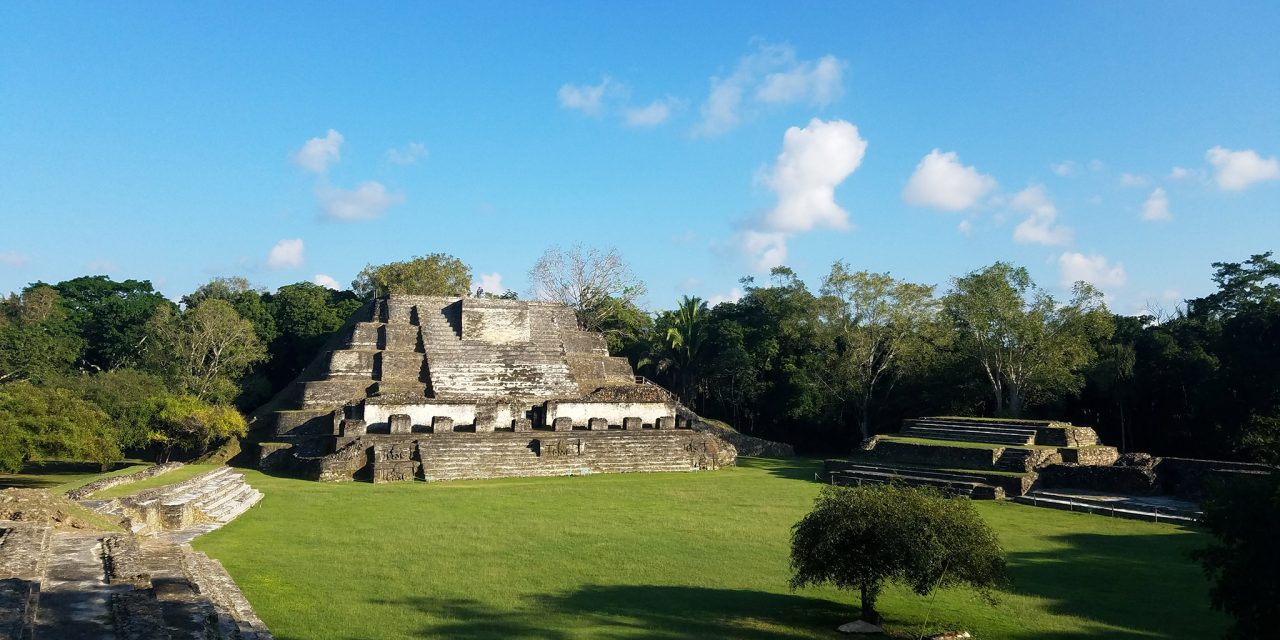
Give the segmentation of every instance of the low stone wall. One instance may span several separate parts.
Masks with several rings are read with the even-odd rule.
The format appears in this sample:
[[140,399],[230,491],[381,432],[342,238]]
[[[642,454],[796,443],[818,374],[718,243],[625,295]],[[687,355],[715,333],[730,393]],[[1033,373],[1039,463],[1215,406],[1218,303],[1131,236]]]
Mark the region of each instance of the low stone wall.
[[1201,497],[1214,486],[1237,481],[1243,478],[1276,473],[1276,468],[1261,464],[1169,457],[1156,459],[1154,470],[1155,476],[1159,487],[1164,493],[1187,498],[1196,498]]
[[691,429],[712,434],[732,444],[737,451],[738,455],[758,457],[791,457],[795,455],[794,448],[789,444],[771,441],[748,435],[710,423],[698,419],[690,420]]
[[871,460],[892,462],[896,461],[910,464],[948,468],[984,470],[993,470],[995,462],[1003,451],[1000,446],[991,449],[962,447],[951,447],[943,445],[924,445],[881,440],[877,440],[867,454]]
[[1119,460],[1120,454],[1116,448],[1105,446],[1093,446],[1084,448],[1062,448],[1057,451],[1061,456],[1061,462],[1068,464],[1075,464],[1085,466],[1107,466],[1115,464]]
[[98,479],[80,487],[67,491],[65,496],[73,500],[83,500],[100,491],[157,476],[182,467],[184,463],[178,462],[172,462],[153,466],[131,474]]
[[1153,495],[1159,493],[1154,474],[1147,468],[1135,466],[1091,466],[1071,464],[1048,465],[1038,470],[1039,474],[1038,487],[1047,489],[1058,488],[1071,488],[1134,495]]
[[710,434],[683,430],[604,431],[544,431],[480,434],[456,433],[397,435],[368,434],[318,462],[314,477],[323,481],[367,480],[384,481],[414,477],[430,481],[511,477],[579,475],[603,473],[682,471],[714,469],[735,464],[737,452],[732,445]]

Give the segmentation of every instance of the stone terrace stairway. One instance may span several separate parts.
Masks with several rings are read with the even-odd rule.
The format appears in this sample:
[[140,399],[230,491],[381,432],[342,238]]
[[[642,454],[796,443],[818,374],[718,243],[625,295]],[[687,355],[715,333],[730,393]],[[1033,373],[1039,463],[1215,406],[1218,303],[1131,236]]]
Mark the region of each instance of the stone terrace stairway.
[[975,442],[1016,446],[1027,446],[1035,443],[1037,429],[1031,425],[1015,422],[936,418],[922,418],[905,421],[901,435],[926,439]]
[[138,493],[98,507],[104,512],[129,517],[132,531],[161,533],[177,541],[189,541],[197,536],[220,527],[246,511],[262,499],[263,494],[245,481],[244,475],[229,467],[223,466],[176,484]]
[[[538,307],[531,305],[522,325],[513,330],[506,342],[489,339],[471,339],[463,329],[463,301],[453,301],[432,312],[420,304],[418,314],[432,387],[438,399],[479,397],[532,398],[572,397],[578,395],[578,387],[567,364],[556,318],[551,314],[534,312]],[[496,334],[504,329],[492,321],[486,329]],[[466,304],[478,304],[478,301],[467,299]]]

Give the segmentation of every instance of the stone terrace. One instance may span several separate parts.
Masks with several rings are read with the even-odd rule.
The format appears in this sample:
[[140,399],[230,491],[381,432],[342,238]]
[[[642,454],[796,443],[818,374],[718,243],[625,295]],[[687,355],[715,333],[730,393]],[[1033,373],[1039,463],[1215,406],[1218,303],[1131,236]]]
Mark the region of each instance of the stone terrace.
[[900,434],[878,436],[867,442],[862,451],[846,460],[827,461],[828,478],[833,483],[851,485],[882,482],[938,488],[952,494],[985,499],[1024,495],[1036,485],[1039,469],[1052,465],[1110,465],[1118,459],[1115,448],[1100,446],[1092,429],[1055,421],[999,420],[976,418],[935,417],[906,420]]

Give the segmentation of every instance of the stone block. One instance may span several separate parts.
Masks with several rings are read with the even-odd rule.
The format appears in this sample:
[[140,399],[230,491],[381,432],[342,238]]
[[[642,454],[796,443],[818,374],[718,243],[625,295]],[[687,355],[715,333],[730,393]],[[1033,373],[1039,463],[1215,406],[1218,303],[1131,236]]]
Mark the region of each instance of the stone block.
[[565,417],[557,417],[552,424],[555,431],[571,431],[573,427],[573,422],[571,418]]
[[418,461],[408,460],[374,462],[372,470],[372,483],[381,483],[405,481],[411,481],[416,478],[419,465]]
[[528,431],[532,431],[532,420],[525,418],[517,418],[512,421],[513,430],[517,432]]
[[408,434],[412,432],[412,418],[407,414],[393,414],[389,416],[390,434]]
[[608,430],[608,421],[603,418],[590,418],[588,421],[588,428],[593,431],[600,430]]
[[449,433],[454,431],[454,423],[452,417],[440,416],[434,416],[432,419],[432,431],[435,433]]
[[349,418],[341,420],[341,435],[346,437],[357,436],[361,436],[367,434],[367,426],[364,420]]
[[623,429],[628,431],[635,430],[641,430],[643,426],[643,422],[641,418],[637,417],[625,417],[623,420]]
[[663,416],[657,418],[655,424],[656,428],[664,430],[670,429],[674,429],[676,425],[676,418],[673,416]]

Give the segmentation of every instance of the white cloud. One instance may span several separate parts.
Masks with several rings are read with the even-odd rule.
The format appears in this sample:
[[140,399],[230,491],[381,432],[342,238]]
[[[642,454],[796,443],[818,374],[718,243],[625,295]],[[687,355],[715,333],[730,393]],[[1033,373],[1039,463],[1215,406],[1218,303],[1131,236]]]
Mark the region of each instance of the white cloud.
[[0,264],[11,267],[21,267],[26,265],[29,260],[28,256],[14,251],[5,251],[0,253]]
[[567,109],[580,111],[591,116],[598,116],[603,113],[604,101],[607,92],[616,87],[616,83],[609,76],[603,76],[599,84],[593,85],[575,85],[567,82],[559,88],[558,94],[560,106]]
[[1060,245],[1069,243],[1073,235],[1071,228],[1055,223],[1057,214],[1056,207],[1043,187],[1039,185],[1034,185],[1014,195],[1009,207],[1029,214],[1027,218],[1015,228],[1014,239],[1020,243],[1032,243],[1048,245]]
[[741,299],[743,295],[741,288],[737,287],[733,287],[728,292],[712,294],[707,300],[708,306],[713,308],[718,305],[726,302],[735,303]]
[[404,165],[414,164],[420,159],[425,159],[428,155],[428,151],[423,143],[411,142],[403,148],[395,148],[387,150],[386,155],[387,160],[395,164]]
[[342,287],[337,280],[325,274],[317,274],[313,277],[312,282],[317,285],[334,290],[341,290]]
[[1175,166],[1170,172],[1168,178],[1174,180],[1182,180],[1194,177],[1195,173],[1193,170],[1178,166]]
[[1161,294],[1161,298],[1166,301],[1180,301],[1182,298],[1182,293],[1177,289],[1170,288],[1162,290]]
[[1121,263],[1112,264],[1103,256],[1096,254],[1086,256],[1082,253],[1068,252],[1061,255],[1058,260],[1061,276],[1061,285],[1070,288],[1077,281],[1087,282],[1100,289],[1115,289],[1123,286],[1127,280],[1127,273]]
[[763,180],[778,196],[777,205],[767,214],[766,222],[771,230],[784,232],[807,231],[819,226],[840,229],[849,229],[848,213],[835,202],[833,190],[860,166],[868,143],[860,137],[856,126],[844,120],[824,121],[814,118],[805,128],[791,127],[784,134],[783,146],[773,167]]
[[1165,191],[1162,187],[1157,187],[1143,204],[1142,219],[1150,221],[1166,221],[1171,219],[1171,213],[1169,209],[1169,203],[1167,195]]
[[1107,166],[1102,161],[1097,159],[1093,159],[1088,163],[1088,167],[1090,170],[1095,172],[1103,170]]
[[626,124],[632,127],[652,127],[662,124],[669,119],[674,101],[669,99],[667,100],[656,100],[647,106],[626,108],[624,116]]
[[311,138],[297,151],[292,154],[291,158],[294,163],[306,170],[316,173],[324,173],[330,165],[339,161],[340,157],[340,148],[344,139],[342,134],[330,128],[324,138]]
[[1065,161],[1058,163],[1054,163],[1049,166],[1056,175],[1065,177],[1073,175],[1075,172],[1077,167],[1075,161]]
[[968,236],[972,234],[972,224],[970,220],[962,220],[957,226],[957,230],[962,234]]
[[708,97],[701,107],[701,118],[693,130],[693,134],[706,136],[722,134],[738,126],[753,106],[761,105],[766,106],[800,103],[824,106],[839,96],[843,89],[842,80],[844,63],[829,55],[814,61],[798,61],[794,47],[783,45],[759,45],[756,51],[741,58],[729,76],[711,78]]
[[1122,186],[1131,187],[1140,187],[1145,186],[1149,183],[1147,177],[1129,173],[1122,173],[1119,179]]
[[842,64],[835,56],[827,55],[814,62],[799,62],[789,69],[767,74],[756,90],[756,97],[763,103],[782,104],[798,102],[807,102],[819,106],[825,106],[838,96],[842,89]]
[[109,260],[95,260],[86,264],[86,268],[91,271],[102,273],[110,273],[116,271],[118,267],[115,263]]
[[969,208],[997,186],[996,180],[989,175],[979,173],[975,167],[961,165],[956,152],[942,152],[938,149],[934,149],[922,159],[909,179],[902,193],[903,201],[915,206],[925,206],[952,211],[957,211]]
[[788,235],[783,233],[775,232],[765,232],[753,230],[746,230],[740,234],[739,239],[743,252],[752,258],[753,266],[758,272],[766,272],[775,267],[784,265],[788,255],[786,243]]
[[1233,151],[1216,145],[1206,153],[1206,158],[1216,169],[1215,180],[1221,189],[1229,191],[1239,191],[1255,183],[1280,179],[1280,161],[1274,156],[1264,159],[1254,150]]
[[484,274],[483,272],[479,277],[478,288],[489,294],[503,294],[506,290],[503,284],[503,278],[501,274],[497,272]]
[[404,201],[404,195],[388,192],[385,186],[376,181],[366,181],[353,190],[347,190],[326,186],[319,189],[317,194],[321,210],[326,218],[338,220],[361,220],[374,218],[383,214],[387,208]]
[[273,269],[296,268],[301,266],[304,261],[304,244],[302,239],[284,239],[275,244],[270,250],[267,260],[267,266]]

